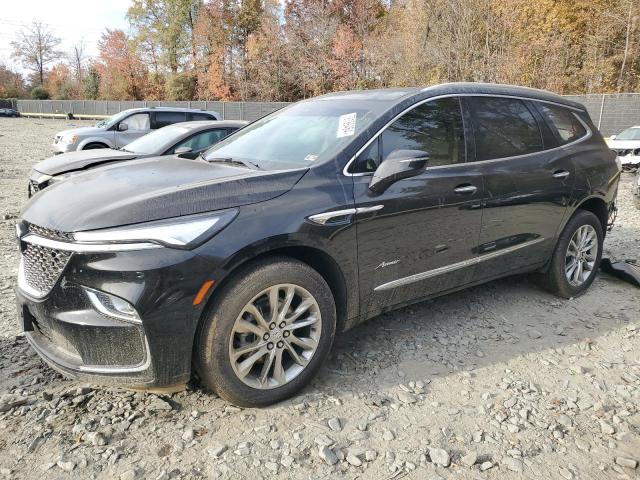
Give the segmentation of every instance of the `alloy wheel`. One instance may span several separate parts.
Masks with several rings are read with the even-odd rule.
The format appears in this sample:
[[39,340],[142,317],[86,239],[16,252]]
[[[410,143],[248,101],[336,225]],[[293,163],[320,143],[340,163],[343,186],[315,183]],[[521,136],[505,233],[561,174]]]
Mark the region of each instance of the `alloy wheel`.
[[320,310],[317,301],[307,290],[297,285],[289,284],[278,284],[263,290],[244,306],[232,328],[229,345],[229,356],[232,367],[238,378],[248,386],[258,389],[269,389],[279,387],[291,381],[305,369],[318,348],[322,326]]
[[565,257],[565,274],[568,281],[573,287],[578,287],[588,280],[594,269],[598,252],[598,236],[593,226],[587,224],[578,228],[570,240]]

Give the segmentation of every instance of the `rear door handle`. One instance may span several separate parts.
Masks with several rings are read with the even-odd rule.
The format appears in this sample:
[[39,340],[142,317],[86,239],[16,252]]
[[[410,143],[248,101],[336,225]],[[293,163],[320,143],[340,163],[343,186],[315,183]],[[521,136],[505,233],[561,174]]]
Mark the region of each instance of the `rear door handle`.
[[476,192],[477,191],[477,187],[472,185],[462,185],[455,188],[454,187],[454,191],[455,193],[466,194],[472,194]]
[[567,178],[570,174],[570,172],[565,170],[558,170],[553,173],[553,177],[557,179],[562,179]]

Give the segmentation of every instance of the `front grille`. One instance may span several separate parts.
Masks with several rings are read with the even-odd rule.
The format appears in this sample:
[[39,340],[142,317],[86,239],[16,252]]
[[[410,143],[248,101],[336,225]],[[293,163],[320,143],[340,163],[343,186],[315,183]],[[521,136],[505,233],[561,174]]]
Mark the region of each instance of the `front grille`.
[[71,256],[70,252],[55,249],[25,242],[22,253],[24,278],[28,285],[42,295],[47,294],[54,286],[66,266],[68,261]]
[[28,224],[28,232],[38,236],[55,240],[69,242],[73,242],[73,234],[66,232],[61,231],[42,227],[32,224]]

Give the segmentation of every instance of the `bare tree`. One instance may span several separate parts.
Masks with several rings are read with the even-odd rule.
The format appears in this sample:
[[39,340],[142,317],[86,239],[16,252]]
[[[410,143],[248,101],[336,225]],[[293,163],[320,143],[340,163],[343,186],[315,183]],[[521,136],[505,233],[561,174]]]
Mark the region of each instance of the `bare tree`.
[[25,28],[19,32],[17,41],[10,42],[13,49],[13,57],[21,59],[25,68],[33,70],[37,76],[41,86],[44,82],[44,69],[47,64],[61,57],[62,54],[57,49],[61,42],[46,25],[38,21],[34,21],[31,26]]
[[80,43],[74,45],[68,55],[68,60],[74,73],[76,83],[79,85],[81,84],[84,78],[84,71],[87,58],[85,52],[85,44],[84,40],[81,40]]

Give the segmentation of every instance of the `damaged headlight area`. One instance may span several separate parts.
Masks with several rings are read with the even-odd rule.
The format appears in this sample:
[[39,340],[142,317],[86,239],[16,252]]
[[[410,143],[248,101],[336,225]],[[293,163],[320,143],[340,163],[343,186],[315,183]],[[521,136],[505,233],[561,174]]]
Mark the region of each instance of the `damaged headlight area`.
[[122,227],[80,232],[74,234],[75,241],[82,244],[110,244],[116,247],[121,244],[123,246],[130,244],[148,244],[188,250],[199,246],[221,231],[236,217],[238,210],[234,208],[221,211],[173,218]]

